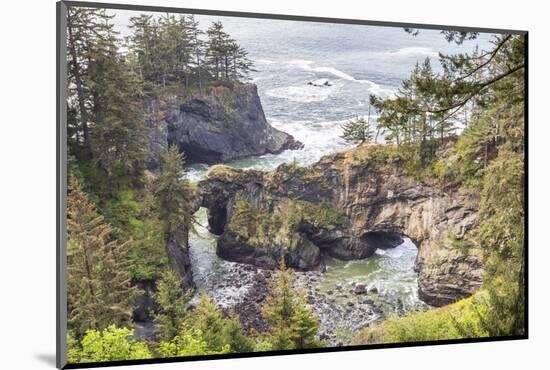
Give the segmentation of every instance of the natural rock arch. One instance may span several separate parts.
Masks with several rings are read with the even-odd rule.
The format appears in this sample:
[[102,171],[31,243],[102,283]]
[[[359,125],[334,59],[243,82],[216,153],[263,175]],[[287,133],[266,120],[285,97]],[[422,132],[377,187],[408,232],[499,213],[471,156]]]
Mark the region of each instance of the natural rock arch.
[[[320,261],[319,254],[326,253],[341,259],[368,258],[377,248],[400,245],[402,235],[411,238],[419,249],[415,265],[419,278],[419,296],[428,304],[440,306],[472,294],[481,286],[482,266],[479,249],[471,249],[466,252],[454,246],[454,242],[477,225],[477,209],[466,197],[455,192],[450,193],[413,179],[395,165],[372,166],[372,162],[357,160],[357,152],[353,150],[324,157],[317,163],[304,169],[291,165],[282,165],[274,172],[234,169],[222,166],[214,167],[199,185],[199,204],[209,210],[209,223],[212,230],[219,235],[218,254],[224,258],[273,267],[282,253],[291,266],[300,269],[314,268]],[[263,219],[271,223],[282,205],[295,205],[290,211],[303,213],[290,238],[293,248],[272,242],[269,238],[259,242],[247,233],[243,236],[231,227],[232,215],[237,197],[243,197],[253,210],[261,209]],[[310,218],[317,212],[323,213],[325,205],[342,215],[342,221],[335,225]]]

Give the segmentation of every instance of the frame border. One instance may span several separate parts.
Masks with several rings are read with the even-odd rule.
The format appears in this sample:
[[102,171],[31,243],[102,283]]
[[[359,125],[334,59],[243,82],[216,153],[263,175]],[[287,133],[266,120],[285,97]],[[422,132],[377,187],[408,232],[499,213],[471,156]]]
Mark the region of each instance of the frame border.
[[[211,360],[321,353],[343,352],[374,349],[395,348],[493,342],[528,339],[529,328],[528,269],[528,220],[529,216],[528,209],[528,126],[529,63],[528,30],[522,30],[397,22],[291,15],[169,7],[61,0],[56,3],[56,76],[56,128],[57,134],[56,151],[56,174],[57,178],[56,195],[57,202],[56,215],[57,241],[56,256],[56,297],[57,301],[56,316],[56,368],[61,369],[71,369],[134,365],[200,361]],[[525,90],[524,99],[524,212],[524,265],[525,333],[521,335],[495,337],[397,343],[378,344],[276,351],[193,356],[81,363],[73,364],[67,363],[66,326],[67,328],[66,253],[67,161],[66,106],[67,85],[66,76],[66,15],[68,7],[81,7],[168,13],[178,13],[264,19],[299,21],[340,24],[350,24],[385,27],[414,28],[429,30],[446,30],[488,33],[500,33],[520,35],[525,38],[524,47],[525,68],[524,77]]]
[[57,133],[56,140],[56,174],[57,178],[56,191],[57,206],[56,211],[56,239],[57,243],[56,254],[56,297],[57,301],[56,314],[56,368],[63,368],[67,363],[67,284],[67,224],[67,121],[67,111],[66,107],[67,89],[66,37],[66,23],[67,5],[59,1],[56,5],[56,35],[57,39],[56,46],[56,118],[57,122],[56,129]]

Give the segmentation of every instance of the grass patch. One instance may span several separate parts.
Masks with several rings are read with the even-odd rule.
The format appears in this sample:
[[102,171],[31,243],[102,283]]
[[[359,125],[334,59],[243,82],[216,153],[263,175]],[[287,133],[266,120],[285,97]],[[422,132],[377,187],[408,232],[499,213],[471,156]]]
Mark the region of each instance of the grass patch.
[[400,318],[396,317],[391,318],[381,323],[362,330],[353,340],[353,344],[398,343],[456,339],[467,338],[486,337],[490,334],[484,329],[482,324],[487,316],[487,306],[485,302],[486,298],[484,292],[478,292],[474,296],[460,300],[453,304],[423,312],[416,312]]

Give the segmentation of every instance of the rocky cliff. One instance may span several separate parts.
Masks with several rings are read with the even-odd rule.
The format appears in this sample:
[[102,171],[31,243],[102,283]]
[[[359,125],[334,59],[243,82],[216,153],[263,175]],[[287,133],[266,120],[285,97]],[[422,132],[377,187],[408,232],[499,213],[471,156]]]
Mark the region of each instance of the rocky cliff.
[[241,158],[272,153],[276,154],[288,149],[298,149],[304,146],[290,135],[272,127],[266,120],[256,86],[252,84],[236,84],[230,87],[221,85],[212,87],[203,93],[185,99],[185,102],[178,104],[176,98],[164,99],[163,104],[155,103],[150,106],[150,111],[158,111],[163,118],[159,124],[150,124],[150,142],[151,150],[150,167],[155,167],[158,162],[158,152],[170,145],[177,145],[186,155],[187,161],[211,164],[225,162]]
[[224,166],[215,166],[199,184],[200,204],[209,209],[209,223],[212,231],[219,235],[217,251],[222,258],[274,268],[282,255],[290,267],[307,270],[322,267],[322,255],[327,254],[342,259],[369,258],[377,248],[390,248],[400,244],[404,236],[411,238],[419,248],[416,265],[419,276],[419,294],[426,303],[437,306],[446,304],[473,293],[481,286],[482,266],[478,249],[465,251],[455,246],[462,236],[477,225],[476,206],[468,198],[455,192],[450,193],[409,177],[384,145],[365,145],[348,151],[327,156],[314,165],[304,168],[293,165],[283,165],[273,172],[232,169]]
[[[177,236],[173,235],[169,238],[166,244],[166,251],[170,266],[177,275],[181,281],[181,286],[184,291],[193,290],[195,289],[189,252],[188,230],[183,230],[182,235]],[[158,312],[159,308],[158,304],[154,301],[153,297],[157,290],[157,279],[135,281],[134,285],[143,292],[137,298],[133,314],[134,321],[142,323],[148,322],[152,322],[154,319],[152,314]],[[145,335],[152,335],[152,332]]]

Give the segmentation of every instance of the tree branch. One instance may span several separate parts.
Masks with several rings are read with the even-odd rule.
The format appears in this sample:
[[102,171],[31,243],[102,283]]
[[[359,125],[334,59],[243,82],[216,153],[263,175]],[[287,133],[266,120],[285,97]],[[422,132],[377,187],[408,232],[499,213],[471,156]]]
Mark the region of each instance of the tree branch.
[[415,112],[432,113],[434,114],[447,112],[456,108],[461,107],[478,94],[485,88],[516,72],[519,70],[524,68],[524,64],[520,64],[513,68],[484,82],[477,84],[476,89],[469,94],[462,100],[448,107],[437,109],[429,109],[425,110],[417,109],[410,112]]

